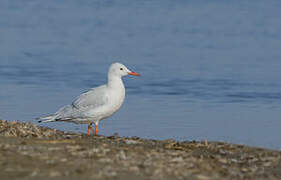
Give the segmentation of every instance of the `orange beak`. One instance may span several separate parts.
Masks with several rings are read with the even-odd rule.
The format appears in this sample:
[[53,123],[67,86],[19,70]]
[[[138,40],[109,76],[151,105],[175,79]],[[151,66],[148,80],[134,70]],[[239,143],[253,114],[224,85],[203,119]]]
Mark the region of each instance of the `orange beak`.
[[140,74],[135,72],[130,72],[128,73],[129,75],[140,76]]

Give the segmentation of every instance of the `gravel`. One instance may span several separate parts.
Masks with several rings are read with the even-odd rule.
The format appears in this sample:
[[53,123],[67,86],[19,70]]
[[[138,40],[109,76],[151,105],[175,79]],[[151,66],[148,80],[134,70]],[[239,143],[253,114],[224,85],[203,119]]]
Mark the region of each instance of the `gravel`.
[[38,179],[42,180],[47,179],[65,179],[69,180],[84,179],[129,180],[148,179],[154,180],[183,179],[205,180],[214,179],[253,179],[257,180],[262,179],[281,179],[281,151],[258,148],[221,142],[210,142],[204,141],[200,142],[192,141],[178,142],[172,139],[160,141],[156,140],[143,139],[136,137],[120,137],[116,134],[108,137],[102,136],[90,136],[83,134],[64,132],[53,129],[42,127],[29,123],[22,123],[14,121],[10,122],[3,120],[0,123],[0,175],[1,179]]

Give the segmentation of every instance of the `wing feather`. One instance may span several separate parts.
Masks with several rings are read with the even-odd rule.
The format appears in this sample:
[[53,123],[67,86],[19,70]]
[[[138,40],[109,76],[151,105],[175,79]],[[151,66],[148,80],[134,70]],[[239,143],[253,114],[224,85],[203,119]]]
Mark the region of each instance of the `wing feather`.
[[77,99],[73,101],[72,106],[75,108],[82,110],[86,109],[91,108],[91,109],[103,106],[104,105],[108,102],[108,98],[105,85],[95,88],[92,89],[80,95]]
[[82,119],[86,117],[85,113],[88,111],[93,110],[97,108],[99,108],[107,104],[108,102],[108,97],[107,92],[106,85],[105,85],[95,88],[91,89],[88,91],[82,94],[75,100],[73,102],[71,105],[67,105],[58,110],[53,116],[54,121],[68,121],[74,119]]

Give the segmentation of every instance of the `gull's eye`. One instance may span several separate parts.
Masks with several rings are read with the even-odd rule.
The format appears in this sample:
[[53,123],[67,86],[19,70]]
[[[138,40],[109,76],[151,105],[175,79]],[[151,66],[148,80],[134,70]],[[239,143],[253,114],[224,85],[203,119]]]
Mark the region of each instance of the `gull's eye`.
[[120,68],[120,70],[123,70],[123,68]]

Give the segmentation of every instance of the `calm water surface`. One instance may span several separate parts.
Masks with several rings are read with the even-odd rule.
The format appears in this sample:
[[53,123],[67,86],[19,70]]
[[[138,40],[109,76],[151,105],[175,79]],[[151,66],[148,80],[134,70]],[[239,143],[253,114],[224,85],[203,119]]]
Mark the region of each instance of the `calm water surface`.
[[[78,1],[72,0],[50,1],[40,1],[36,0],[22,1],[1,0],[0,8],[0,119],[35,122],[34,118],[55,112],[59,107],[71,103],[76,96],[92,87],[105,83],[108,67],[112,62],[119,61],[135,71],[141,73],[142,77],[128,77],[124,78],[127,89],[127,95],[124,105],[115,115],[100,123],[100,134],[111,135],[116,132],[123,136],[138,136],[156,139],[198,140],[223,141],[277,149],[281,149],[281,30],[280,16],[281,1],[273,0],[263,1],[259,0],[255,1],[243,0],[225,2],[217,0],[213,1],[193,0],[186,1],[148,0],[138,2],[126,0],[121,1],[109,0],[92,0]],[[87,125],[78,125],[66,123],[51,123],[43,125],[63,130],[85,132]]]

